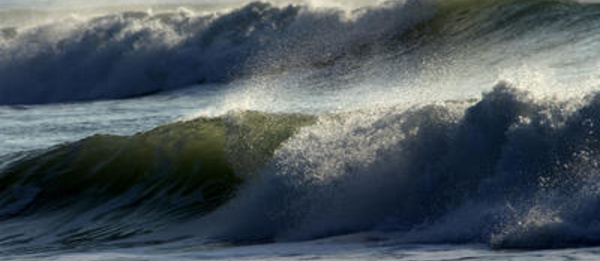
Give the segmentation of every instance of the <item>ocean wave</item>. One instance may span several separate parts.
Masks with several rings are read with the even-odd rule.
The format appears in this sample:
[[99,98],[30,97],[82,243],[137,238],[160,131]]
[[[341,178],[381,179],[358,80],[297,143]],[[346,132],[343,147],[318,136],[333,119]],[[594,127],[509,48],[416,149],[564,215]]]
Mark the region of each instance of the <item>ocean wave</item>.
[[[365,231],[384,231],[401,243],[483,243],[495,248],[553,248],[597,245],[598,164],[600,96],[593,93],[583,100],[534,99],[529,93],[502,82],[480,100],[450,101],[404,109],[393,107],[317,116],[236,112],[223,117],[171,124],[129,137],[97,136],[43,151],[24,153],[3,160],[0,182],[2,197],[0,211],[8,242],[50,242],[66,247],[94,244],[162,238],[198,238],[210,242],[256,242],[304,240]],[[28,232],[10,224],[45,222],[49,220],[76,220],[50,232],[43,229]]]
[[[293,5],[281,6],[269,3],[255,2],[234,10],[222,13],[204,14],[180,8],[178,12],[123,12],[86,18],[73,15],[57,21],[34,26],[1,28],[0,36],[0,104],[29,104],[133,97],[205,83],[219,83],[260,75],[283,75],[294,70],[323,82],[342,82],[344,75],[355,74],[367,77],[382,78],[378,70],[401,77],[416,77],[438,60],[450,64],[458,55],[479,50],[484,53],[499,53],[490,60],[506,60],[505,43],[515,39],[536,38],[539,42],[523,45],[524,52],[509,57],[530,56],[547,49],[566,47],[594,37],[599,7],[570,1],[539,0],[487,1],[459,1],[409,0],[404,1],[391,1],[350,11],[332,8],[320,8],[307,5]],[[400,64],[389,69],[389,64]],[[556,38],[554,33],[564,35]],[[550,29],[554,34],[545,34]]]
[[423,2],[412,1],[388,3],[383,6],[365,9],[359,14],[349,15],[342,10],[326,9],[315,9],[305,5],[290,5],[281,7],[267,3],[255,2],[228,13],[203,15],[182,8],[179,12],[171,13],[127,12],[88,18],[71,17],[61,21],[29,28],[3,28],[0,40],[0,104],[48,103],[70,101],[130,97],[208,82],[223,82],[256,72],[273,71],[281,67],[315,66],[332,62],[348,49],[366,40],[373,41],[387,33],[400,33],[426,18],[429,10]]

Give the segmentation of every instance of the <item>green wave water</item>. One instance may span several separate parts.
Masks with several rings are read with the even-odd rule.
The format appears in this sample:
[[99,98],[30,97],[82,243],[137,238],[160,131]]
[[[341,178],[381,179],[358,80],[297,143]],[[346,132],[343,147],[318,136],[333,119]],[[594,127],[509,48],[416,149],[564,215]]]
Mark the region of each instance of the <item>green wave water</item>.
[[[258,169],[267,163],[276,149],[300,128],[314,123],[314,117],[294,114],[270,114],[249,111],[233,113],[217,118],[203,118],[171,124],[131,136],[96,135],[77,142],[57,146],[46,150],[29,152],[0,171],[1,219],[8,220],[21,218],[50,216],[66,212],[71,213],[73,219],[105,204],[109,205],[94,215],[93,223],[107,222],[138,212],[162,217],[161,222],[171,222],[182,219],[197,218],[221,205],[234,195],[237,188],[244,180],[252,179]],[[106,239],[116,239],[137,234],[133,232],[123,237],[108,233],[97,236]],[[129,221],[121,219],[122,226],[127,226]]]

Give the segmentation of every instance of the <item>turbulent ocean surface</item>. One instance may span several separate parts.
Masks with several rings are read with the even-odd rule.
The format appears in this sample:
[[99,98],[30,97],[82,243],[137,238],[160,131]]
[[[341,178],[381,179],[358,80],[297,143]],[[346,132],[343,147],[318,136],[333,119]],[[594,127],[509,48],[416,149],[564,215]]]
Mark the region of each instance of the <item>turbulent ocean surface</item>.
[[0,260],[521,260],[598,260],[600,256],[600,118],[600,4],[562,0],[443,0],[242,2],[238,1],[202,1],[106,2],[46,1],[0,2]]

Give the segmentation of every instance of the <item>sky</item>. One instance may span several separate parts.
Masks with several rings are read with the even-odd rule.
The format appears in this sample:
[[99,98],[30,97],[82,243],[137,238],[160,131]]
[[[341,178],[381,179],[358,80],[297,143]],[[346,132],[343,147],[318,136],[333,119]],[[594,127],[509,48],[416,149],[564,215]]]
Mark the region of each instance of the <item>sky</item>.
[[[141,4],[146,5],[169,4],[180,3],[196,3],[200,4],[213,3],[248,2],[253,0],[0,0],[0,11],[3,9],[22,8],[45,9],[54,8],[61,9],[80,8],[100,6],[130,5],[137,5]],[[307,2],[316,2],[319,6],[323,3],[338,5],[346,5],[350,3],[356,7],[356,2],[364,2],[371,3],[382,0],[303,0]],[[600,3],[600,0],[575,0],[577,1],[587,3]],[[278,2],[282,2],[286,0],[275,0]],[[290,2],[298,2],[298,0],[294,1],[290,0]],[[261,0],[264,1],[271,1],[269,0]]]
[[36,9],[57,8],[82,7],[99,6],[121,5],[136,4],[152,5],[157,4],[190,3],[214,3],[235,2],[239,2],[243,0],[0,0],[0,8],[32,8]]
[[348,5],[353,6],[361,6],[368,5],[385,0],[0,0],[0,8],[31,8],[36,9],[81,7],[100,6],[130,5],[136,5],[140,4],[145,5],[170,4],[181,3],[196,3],[200,4],[213,3],[249,2],[254,1],[289,2],[308,2],[320,6],[344,6]]

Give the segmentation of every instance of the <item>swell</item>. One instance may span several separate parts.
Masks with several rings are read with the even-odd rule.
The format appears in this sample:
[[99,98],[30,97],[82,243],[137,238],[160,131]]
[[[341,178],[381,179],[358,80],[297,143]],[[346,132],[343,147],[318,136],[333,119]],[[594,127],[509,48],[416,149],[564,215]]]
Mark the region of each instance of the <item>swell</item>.
[[[365,7],[349,13],[341,10],[317,8],[305,5],[280,6],[256,2],[226,13],[202,14],[182,8],[177,12],[152,13],[148,12],[125,12],[88,18],[72,17],[33,27],[13,27],[0,29],[0,104],[28,104],[131,97],[205,83],[219,83],[259,75],[284,74],[290,71],[308,72],[307,77],[319,77],[320,82],[333,82],[341,80],[333,77],[355,73],[365,67],[379,67],[385,63],[398,64],[415,51],[424,58],[450,55],[436,52],[436,46],[447,46],[453,53],[457,46],[465,45],[463,52],[481,46],[492,46],[532,32],[573,32],[563,39],[584,38],[595,33],[597,5],[583,5],[575,2],[550,0],[478,1],[455,0],[449,1],[409,0],[387,2],[378,6]],[[396,73],[421,67],[419,62],[401,67]]]

